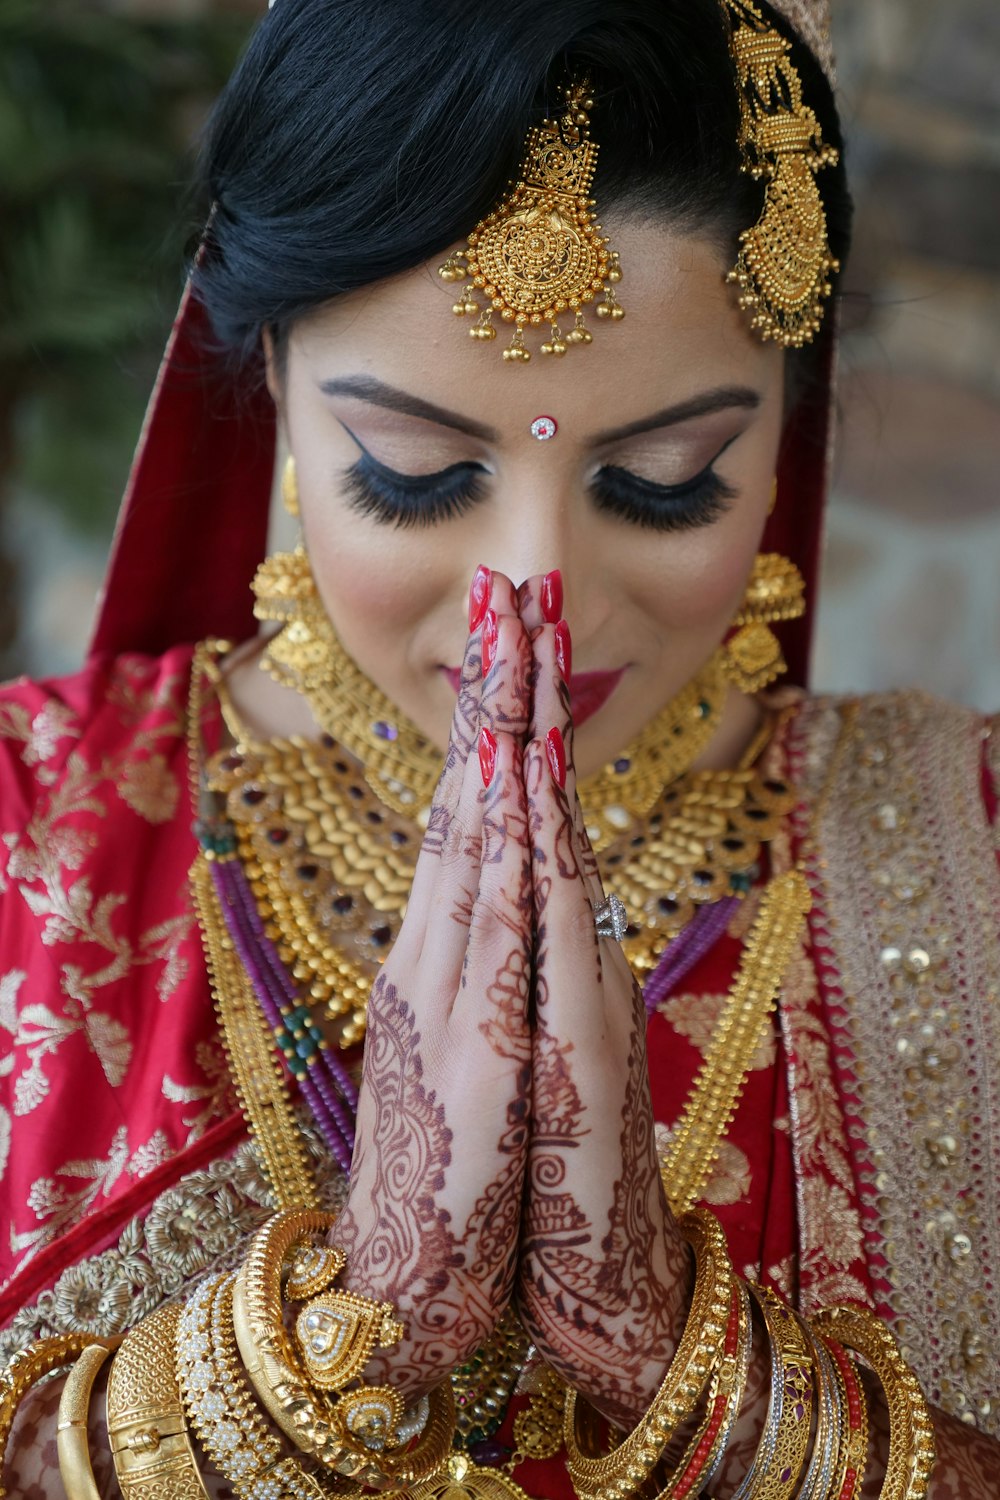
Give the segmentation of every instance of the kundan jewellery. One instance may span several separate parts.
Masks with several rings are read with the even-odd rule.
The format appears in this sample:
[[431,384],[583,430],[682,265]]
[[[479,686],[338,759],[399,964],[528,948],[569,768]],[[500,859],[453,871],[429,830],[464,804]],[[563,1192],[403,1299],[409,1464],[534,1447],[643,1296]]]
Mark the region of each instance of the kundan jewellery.
[[554,437],[558,429],[557,421],[549,415],[541,415],[532,422],[530,428],[531,435],[540,441],[547,441]]
[[[471,288],[461,290],[452,311],[459,317],[478,317],[469,334],[479,341],[495,341],[494,314],[514,327],[512,343],[502,352],[505,362],[526,364],[532,356],[524,341],[524,330],[549,325],[549,337],[540,345],[542,354],[561,358],[571,345],[587,345],[593,340],[583,310],[603,293],[596,315],[617,323],[625,316],[614,291],[622,276],[618,255],[608,249],[589,194],[599,148],[590,140],[588,120],[594,101],[589,96],[589,82],[585,79],[572,82],[564,91],[564,108],[558,119],[547,119],[529,131],[518,180],[499,205],[475,226],[465,248],[450,256],[438,273],[447,282],[471,281]],[[559,320],[573,318],[573,326],[564,333]]]

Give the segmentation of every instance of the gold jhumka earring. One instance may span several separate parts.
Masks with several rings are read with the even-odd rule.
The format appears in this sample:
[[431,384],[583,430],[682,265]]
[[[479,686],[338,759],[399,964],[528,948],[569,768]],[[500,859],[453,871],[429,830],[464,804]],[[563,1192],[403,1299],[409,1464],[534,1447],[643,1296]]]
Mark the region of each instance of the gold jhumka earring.
[[778,641],[769,624],[801,618],[805,609],[803,576],[793,562],[777,553],[761,553],[756,557],[741,607],[734,620],[734,632],[721,646],[721,658],[727,680],[744,693],[752,694],[763,691],[788,669]]
[[[584,309],[603,293],[605,298],[596,308],[597,317],[618,323],[625,315],[613,288],[623,278],[618,255],[608,249],[589,194],[599,148],[590,140],[588,120],[594,101],[588,96],[589,81],[573,81],[565,90],[565,107],[558,119],[547,119],[529,132],[518,180],[499,205],[476,225],[465,246],[438,268],[441,278],[452,283],[471,279],[471,289],[461,291],[452,311],[459,317],[480,315],[469,336],[482,341],[495,340],[494,313],[515,327],[512,342],[503,352],[504,361],[527,364],[532,355],[524,343],[524,329],[549,324],[550,336],[541,346],[542,355],[563,356],[570,346],[590,344],[593,337],[584,320]],[[563,334],[560,318],[573,315],[575,325]],[[476,299],[478,294],[487,300],[485,307]]]

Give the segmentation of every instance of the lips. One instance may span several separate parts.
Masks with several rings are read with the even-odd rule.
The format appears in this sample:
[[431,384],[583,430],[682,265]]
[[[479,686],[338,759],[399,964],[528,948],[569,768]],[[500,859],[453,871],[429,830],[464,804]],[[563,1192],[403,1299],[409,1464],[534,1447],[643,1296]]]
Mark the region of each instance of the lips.
[[[569,680],[570,699],[574,725],[578,727],[600,710],[614,691],[626,669],[624,666],[612,671],[597,671],[573,673]],[[443,673],[457,695],[460,686],[461,668],[442,668]]]

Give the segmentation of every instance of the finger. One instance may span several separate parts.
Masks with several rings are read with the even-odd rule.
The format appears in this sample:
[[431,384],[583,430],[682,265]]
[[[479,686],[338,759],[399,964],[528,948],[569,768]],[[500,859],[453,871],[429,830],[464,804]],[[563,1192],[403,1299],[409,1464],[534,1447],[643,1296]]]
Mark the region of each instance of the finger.
[[478,888],[472,913],[459,991],[452,1018],[477,1029],[499,1059],[521,1063],[529,1062],[528,1005],[531,975],[531,946],[534,911],[521,744],[517,737],[505,733],[498,738],[494,773],[482,797],[481,852]]
[[[490,570],[481,565],[476,570],[471,583],[468,602],[468,630],[457,699],[444,765],[436,787],[397,945],[413,960],[422,944],[424,922],[433,896],[440,853],[448,839],[450,826],[461,791],[470,752],[477,743],[482,686],[482,627],[489,608],[494,579]],[[414,941],[417,947],[412,951],[406,951]]]
[[536,663],[531,738],[545,739],[554,727],[561,734],[566,771],[566,797],[572,810],[581,868],[592,903],[597,904],[604,899],[597,862],[587,834],[584,814],[577,795],[577,776],[574,761],[574,734],[568,684],[572,665],[572,645],[569,628],[563,619],[554,626],[546,625],[533,632],[532,647]]
[[554,624],[563,616],[563,583],[561,570],[555,569],[545,574],[533,575],[524,581],[517,590],[518,612],[530,632],[545,623]]
[[498,613],[491,607],[487,612],[482,628],[483,644],[482,654],[483,678],[480,708],[480,723],[486,725],[496,737],[511,735],[521,741],[527,733],[531,712],[533,665],[532,643],[524,626],[517,613]]
[[532,852],[532,877],[536,932],[536,1005],[538,1026],[553,1034],[573,1038],[573,1045],[589,1056],[605,1042],[602,956],[594,918],[594,910],[566,786],[567,776],[561,744],[551,738],[530,740],[524,754],[524,774]]
[[480,876],[483,813],[487,780],[495,776],[496,741],[489,730],[484,728],[475,753],[467,758],[458,804],[450,818],[447,834],[431,859],[433,867],[433,899],[428,903],[417,962],[432,971],[434,995],[427,997],[433,1002],[440,999],[447,1015],[458,992]]
[[[408,961],[416,958],[423,941],[424,924],[434,898],[439,858],[449,839],[452,822],[470,757],[475,761],[482,704],[484,633],[499,608],[502,618],[514,620],[523,631],[516,616],[516,592],[509,578],[480,565],[473,576],[468,599],[468,631],[457,700],[444,766],[435,791],[407,905],[406,916],[397,941]],[[516,709],[517,693],[511,690],[501,694],[496,711],[488,710],[487,723],[498,722],[508,708],[512,717],[526,718],[525,708]],[[504,658],[510,660],[514,652],[514,641],[504,636]],[[503,674],[497,672],[493,675],[498,685]],[[417,946],[411,951],[408,945],[415,942]],[[529,669],[523,668],[526,681]]]

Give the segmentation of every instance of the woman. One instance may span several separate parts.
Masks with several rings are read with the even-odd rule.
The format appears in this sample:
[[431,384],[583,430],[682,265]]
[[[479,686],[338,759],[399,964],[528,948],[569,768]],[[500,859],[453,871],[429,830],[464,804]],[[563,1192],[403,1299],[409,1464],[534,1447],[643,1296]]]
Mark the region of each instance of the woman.
[[[552,4],[483,15],[436,6],[278,0],[216,110],[205,155],[213,212],[143,438],[89,666],[73,681],[5,691],[3,974],[9,1236],[2,1307],[7,1352],[53,1337],[10,1366],[6,1484],[12,1494],[314,1494],[349,1485],[427,1495],[671,1494],[988,1496],[1000,1480],[998,1244],[996,741],[978,716],[912,695],[838,702],[769,687],[785,667],[771,623],[785,622],[791,681],[802,679],[824,487],[834,334],[830,300],[849,227],[821,3]],[[245,589],[263,553],[274,413],[290,456],[283,486],[308,548],[268,560],[254,580],[258,616],[282,629],[253,639]],[[232,363],[226,381],[205,380],[205,315]],[[124,1330],[108,1376],[107,1430],[90,1395]],[[48,1368],[69,1365],[66,1385],[33,1383]]]

